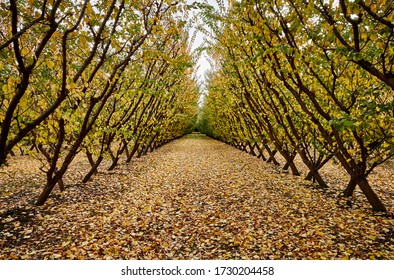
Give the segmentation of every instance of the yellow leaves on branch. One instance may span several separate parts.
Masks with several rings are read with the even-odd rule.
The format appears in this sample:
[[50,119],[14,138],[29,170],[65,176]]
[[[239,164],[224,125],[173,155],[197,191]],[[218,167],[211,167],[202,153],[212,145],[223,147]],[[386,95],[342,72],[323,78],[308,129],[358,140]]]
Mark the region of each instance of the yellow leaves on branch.
[[55,65],[55,63],[53,61],[49,60],[46,61],[46,65],[49,69],[53,69]]

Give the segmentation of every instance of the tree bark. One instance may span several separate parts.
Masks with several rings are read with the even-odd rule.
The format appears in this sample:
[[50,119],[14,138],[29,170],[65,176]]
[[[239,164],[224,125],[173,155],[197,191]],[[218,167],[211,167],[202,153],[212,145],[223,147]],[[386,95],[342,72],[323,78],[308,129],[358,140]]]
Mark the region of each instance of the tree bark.
[[267,146],[269,145],[265,145],[265,149],[266,149],[269,155],[269,157],[267,161],[269,164],[269,162],[273,162],[274,164],[278,166],[280,165],[278,161],[276,160],[275,155],[277,152],[277,150],[272,150]]
[[374,211],[380,211],[384,212],[387,211],[385,207],[379,198],[372,189],[369,184],[366,178],[365,177],[361,177],[357,182],[358,186],[359,186],[369,202],[371,204]]
[[84,183],[88,182],[92,176],[97,174],[98,167],[101,163],[103,159],[103,157],[101,156],[99,156],[95,163],[92,166],[90,170],[85,176],[82,181]]

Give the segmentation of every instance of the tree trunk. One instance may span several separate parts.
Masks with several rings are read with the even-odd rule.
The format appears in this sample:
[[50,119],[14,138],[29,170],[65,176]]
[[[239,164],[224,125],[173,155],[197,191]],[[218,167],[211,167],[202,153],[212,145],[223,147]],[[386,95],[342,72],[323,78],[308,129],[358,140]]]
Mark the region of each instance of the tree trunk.
[[292,169],[292,174],[295,176],[300,176],[300,174],[296,166],[292,160],[290,163],[288,163],[290,167],[291,171]]
[[350,181],[349,181],[348,185],[344,191],[343,192],[343,196],[348,197],[352,196],[357,185],[357,181],[355,177],[351,177]]
[[254,156],[257,156],[255,152],[255,146],[250,144],[249,142],[248,146],[249,144],[250,152],[249,153]]
[[362,191],[371,205],[374,211],[387,211],[385,207],[379,198],[372,189],[369,184],[366,178],[365,177],[361,177],[357,182]]
[[265,148],[267,151],[269,155],[269,157],[267,161],[269,164],[269,162],[273,162],[274,164],[278,166],[280,165],[278,161],[276,160],[275,155],[277,152],[277,150],[273,150],[273,151],[267,146],[265,146]]
[[117,165],[119,160],[119,155],[116,155],[118,156],[112,158],[112,162],[111,166],[107,169],[110,171],[114,169]]
[[158,133],[153,134],[150,138],[149,141],[145,147],[142,152],[142,156],[146,155],[148,150],[157,136],[158,136]]
[[285,152],[286,155],[285,160],[286,158],[286,163],[283,168],[283,170],[288,170],[289,166],[291,168],[293,175],[298,176],[300,176],[300,174],[294,163],[294,158],[295,160],[296,153],[290,154],[292,153]]
[[315,181],[316,180],[319,185],[323,188],[328,188],[328,186],[322,178],[318,171],[318,168],[310,168],[310,169],[307,175],[304,179],[307,180],[311,180]]
[[50,193],[51,193],[57,182],[58,181],[53,178],[51,180],[47,181],[47,183],[40,195],[36,203],[37,206],[40,206],[44,204],[48,198]]
[[128,159],[130,157],[130,153],[128,147],[128,143],[124,140],[122,140],[123,143],[125,147],[126,158]]
[[[64,186],[63,181],[61,176],[56,176],[55,176],[50,180],[48,180],[46,185],[37,200],[36,205],[39,206],[43,205],[47,200],[54,187],[58,184],[61,191],[64,191]],[[59,177],[61,178],[59,179],[58,177]]]
[[97,160],[93,166],[92,166],[90,170],[85,176],[82,181],[84,183],[88,182],[92,176],[97,174],[98,167],[101,163],[103,159],[102,155],[101,157],[100,155]]
[[93,158],[93,154],[86,148],[86,155],[88,159],[89,163],[91,166],[92,168],[95,164],[95,162]]
[[63,179],[60,179],[57,183],[61,192],[63,192],[65,189]]
[[109,150],[108,148],[108,151],[112,160],[112,164],[111,165],[108,169],[109,170],[113,170],[116,166],[119,159],[119,154],[117,153],[116,157],[110,148]]
[[313,180],[314,180],[314,178],[313,173],[310,169],[308,173],[305,177],[304,180],[309,180],[307,181]]
[[294,159],[296,155],[296,153],[291,153],[287,151],[281,151],[282,156],[285,158],[286,162],[282,169],[286,171],[290,167],[291,171],[292,169],[292,174],[296,176],[300,176],[300,174],[294,163]]
[[126,160],[127,163],[129,163],[134,156],[137,151],[137,150],[139,146],[140,145],[136,142],[135,141],[133,148],[128,157]]
[[259,154],[259,155],[256,157],[261,158],[265,161],[267,161],[266,156],[265,158],[263,151],[264,153],[264,147],[260,147],[260,145],[256,144]]

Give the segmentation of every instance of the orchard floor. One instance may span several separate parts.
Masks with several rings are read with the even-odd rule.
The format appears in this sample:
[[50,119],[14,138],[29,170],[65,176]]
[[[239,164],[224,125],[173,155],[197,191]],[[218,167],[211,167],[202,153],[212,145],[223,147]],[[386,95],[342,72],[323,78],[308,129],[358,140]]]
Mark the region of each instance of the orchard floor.
[[202,135],[188,135],[128,164],[122,164],[113,171],[102,170],[87,184],[78,183],[88,167],[84,159],[79,159],[71,168],[65,179],[66,189],[62,194],[56,189],[44,206],[38,207],[32,205],[42,188],[44,175],[38,170],[39,163],[26,156],[11,157],[9,166],[0,170],[0,259],[344,259],[394,259],[394,172],[392,162],[378,169],[371,177],[371,184],[388,208],[389,214],[383,215],[373,212],[361,193],[357,190],[350,202],[336,197],[347,183],[347,177],[338,166],[331,164],[323,171],[323,176],[331,186],[326,192],[299,177],[282,172],[280,168]]

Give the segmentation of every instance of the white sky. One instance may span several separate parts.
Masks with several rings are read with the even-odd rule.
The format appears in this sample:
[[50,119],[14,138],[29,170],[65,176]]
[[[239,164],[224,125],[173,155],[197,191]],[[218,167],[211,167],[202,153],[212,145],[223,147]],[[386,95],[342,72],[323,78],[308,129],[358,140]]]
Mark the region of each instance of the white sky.
[[[198,80],[203,83],[204,81],[204,74],[210,67],[210,65],[208,61],[203,54],[201,56],[198,61],[198,65],[199,67],[197,73]],[[193,45],[193,49],[194,49],[198,47],[203,43],[204,38],[204,34],[200,32],[199,31],[196,35],[195,41]],[[187,3],[190,4],[194,2],[199,2],[201,3],[206,2],[216,8],[218,8],[218,6],[216,0],[187,0]],[[194,33],[194,30],[190,31]]]

